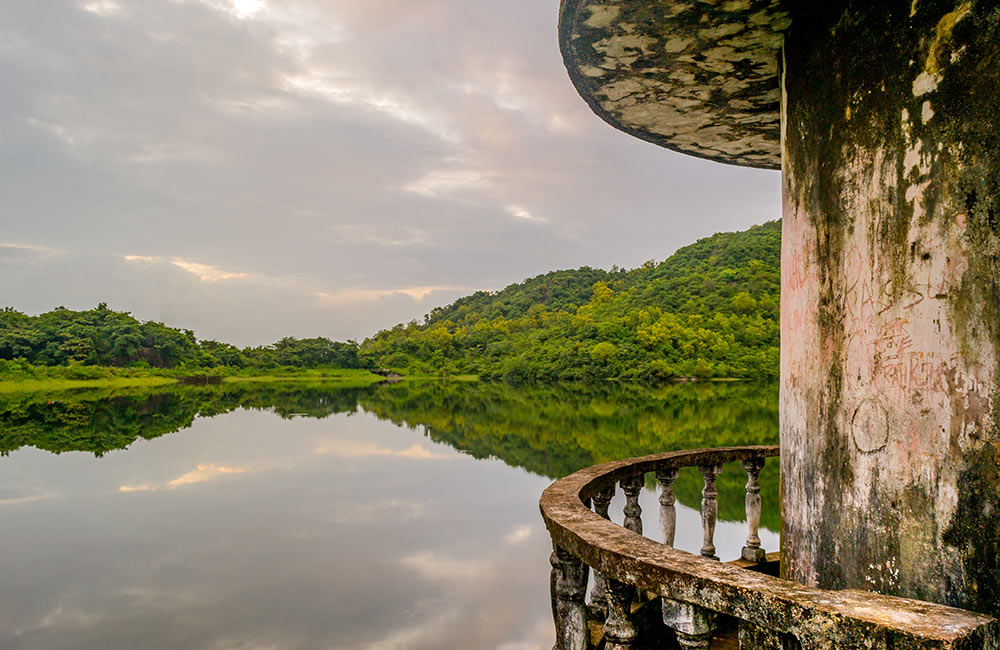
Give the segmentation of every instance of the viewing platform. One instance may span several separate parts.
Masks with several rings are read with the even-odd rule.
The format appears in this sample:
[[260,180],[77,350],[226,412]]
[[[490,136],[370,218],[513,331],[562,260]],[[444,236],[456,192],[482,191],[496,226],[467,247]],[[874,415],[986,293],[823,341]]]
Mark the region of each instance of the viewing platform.
[[[823,590],[780,579],[780,554],[763,549],[758,535],[761,512],[759,475],[768,459],[780,455],[776,445],[678,451],[594,465],[554,482],[541,494],[540,509],[553,542],[551,592],[557,650],[679,648],[734,648],[770,650],[828,650],[993,649],[1000,647],[1000,621],[987,615],[932,603],[857,590]],[[717,477],[726,463],[740,463],[747,474],[745,505],[748,533],[741,557],[724,563],[716,555],[714,540],[718,509]],[[674,485],[680,468],[697,466],[704,479],[701,508],[703,540],[700,556],[672,547],[676,528]],[[644,537],[639,494],[649,473],[659,482],[659,517],[663,543]],[[610,521],[607,513],[620,485],[625,497],[623,526]],[[594,570],[594,584],[587,596],[590,569]]]

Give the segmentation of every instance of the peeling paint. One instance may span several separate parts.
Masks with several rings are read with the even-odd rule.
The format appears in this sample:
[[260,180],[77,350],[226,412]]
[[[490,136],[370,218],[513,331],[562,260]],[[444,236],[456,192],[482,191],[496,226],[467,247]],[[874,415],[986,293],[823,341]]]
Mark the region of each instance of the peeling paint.
[[922,123],[926,125],[934,116],[934,111],[931,105],[930,101],[924,101],[922,105],[921,112],[921,117]]
[[[783,540],[788,578],[828,588],[865,588],[994,613],[1000,606],[1000,524],[986,512],[1000,509],[1000,462],[996,459],[1000,339],[1000,102],[994,90],[1000,83],[1000,10],[995,3],[916,4],[859,2],[815,14],[814,22],[797,21],[786,45],[786,79],[782,325]],[[878,52],[878,66],[868,51],[855,52],[858,42]]]
[[912,85],[912,92],[915,97],[920,97],[937,89],[938,82],[938,78],[932,73],[925,71],[917,76]]
[[585,20],[584,24],[588,27],[596,29],[606,28],[616,21],[620,13],[620,7],[616,5],[590,5],[588,9],[590,16]]
[[[587,0],[563,0],[560,18],[560,37],[564,60],[576,87],[598,115],[620,129],[663,146],[721,162],[776,169],[780,166],[778,92],[778,51],[791,21],[780,0],[733,0],[695,3],[683,0],[625,3],[606,3]],[[643,80],[644,88],[640,93],[622,93],[623,82]]]

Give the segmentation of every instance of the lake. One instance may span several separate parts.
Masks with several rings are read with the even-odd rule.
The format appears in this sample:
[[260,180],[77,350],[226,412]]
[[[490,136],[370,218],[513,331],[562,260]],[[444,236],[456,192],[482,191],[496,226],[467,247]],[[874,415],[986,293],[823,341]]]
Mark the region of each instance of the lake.
[[[550,650],[554,641],[548,595],[550,543],[536,506],[540,493],[553,479],[594,463],[674,449],[743,444],[774,444],[777,440],[777,386],[740,384],[519,388],[492,383],[404,382],[357,389],[317,383],[232,384],[149,390],[0,395],[0,497],[2,573],[0,579],[0,647],[7,649],[287,650],[356,648],[376,650],[459,649]],[[718,548],[723,560],[738,556],[747,531],[742,523],[744,471],[733,465],[720,478]],[[678,547],[695,552],[700,548],[700,474],[691,468],[678,477]],[[762,475],[764,548],[777,550],[777,464],[773,459]],[[657,502],[651,478],[641,497],[647,531],[656,531]],[[622,496],[612,503],[612,518],[621,523]]]

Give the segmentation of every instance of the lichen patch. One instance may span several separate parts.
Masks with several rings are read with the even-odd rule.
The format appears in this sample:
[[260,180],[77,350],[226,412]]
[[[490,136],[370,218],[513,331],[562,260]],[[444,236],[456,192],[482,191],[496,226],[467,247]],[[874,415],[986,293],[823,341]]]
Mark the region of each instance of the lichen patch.
[[621,10],[620,6],[614,5],[590,5],[587,9],[591,15],[585,20],[584,24],[591,28],[598,29],[606,28],[615,22],[619,15]]

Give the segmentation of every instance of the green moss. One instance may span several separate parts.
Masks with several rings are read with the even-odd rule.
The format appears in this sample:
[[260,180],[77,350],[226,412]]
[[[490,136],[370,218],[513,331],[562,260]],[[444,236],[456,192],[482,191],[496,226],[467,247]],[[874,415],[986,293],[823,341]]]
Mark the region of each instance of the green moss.
[[[825,497],[821,524],[834,540],[845,530],[863,530],[855,544],[884,558],[919,554],[918,541],[936,539],[930,495],[909,490],[893,501],[890,490],[872,488],[867,513],[838,508],[854,480],[847,466],[849,435],[837,429],[841,414],[844,300],[853,289],[841,272],[848,254],[845,244],[863,222],[872,250],[865,251],[887,278],[876,290],[879,309],[901,307],[909,292],[920,291],[922,263],[936,255],[958,255],[948,263],[968,263],[960,285],[930,299],[947,297],[963,358],[956,371],[982,363],[995,364],[1000,345],[1000,94],[1000,7],[990,1],[922,0],[912,6],[909,2],[874,3],[857,0],[798,11],[786,44],[786,177],[796,211],[809,217],[818,272],[817,321],[825,384],[820,391],[816,445],[828,466],[804,469],[806,479],[820,485]],[[958,482],[960,509],[945,540],[961,547],[966,574],[955,579],[979,586],[967,593],[956,583],[950,602],[982,611],[994,611],[1000,606],[997,523],[988,508],[1000,509],[995,450],[1000,444],[1000,394],[992,395],[992,425],[972,428],[971,438],[953,442],[957,453],[967,450],[963,479]],[[833,554],[819,560],[822,580],[829,587],[865,574],[864,551]],[[970,399],[953,406],[955,420],[986,425],[985,398],[959,383],[951,378],[952,394],[971,390]],[[915,513],[909,518],[917,528],[898,530],[891,524],[896,511]],[[939,248],[963,230],[965,252],[957,253]],[[914,80],[929,74],[937,88],[915,93]],[[931,241],[910,240],[917,228],[938,233]],[[920,578],[929,584],[936,580],[932,560]],[[922,190],[917,201],[906,192],[917,185]],[[920,585],[902,585],[911,593],[920,593]],[[913,150],[920,151],[919,164],[914,165]],[[891,583],[878,587],[891,593]]]
[[[980,2],[961,20],[950,25],[950,51],[964,50],[977,54],[963,56],[946,68],[936,98],[941,110],[963,118],[950,122],[944,136],[956,144],[951,162],[954,167],[953,191],[966,218],[965,244],[968,250],[968,269],[963,275],[961,287],[951,297],[952,318],[961,339],[963,352],[972,360],[981,360],[982,353],[1000,354],[1000,152],[1000,98],[995,91],[1000,77],[1000,9]],[[952,578],[948,587],[954,601],[967,608],[994,614],[1000,604],[1000,502],[1000,388],[993,391],[990,429],[978,433],[981,439],[965,456],[957,511],[943,539],[958,549],[967,573]],[[994,376],[994,386],[1000,387],[1000,364]]]
[[1000,536],[996,535],[1000,527],[1000,447],[990,442],[985,449],[967,454],[960,481],[962,488],[956,513],[944,537],[945,542],[956,548],[966,570],[962,575],[948,576],[949,600],[961,607],[994,615],[1000,602],[1000,566],[996,560],[1000,555]]
[[953,49],[964,48],[977,54],[961,57],[947,69],[935,99],[941,109],[951,115],[961,115],[962,119],[949,122],[945,135],[954,145],[954,193],[961,202],[957,207],[964,213],[967,221],[965,238],[969,253],[969,265],[960,288],[952,297],[952,310],[955,323],[964,342],[963,351],[977,352],[982,330],[987,334],[994,352],[1000,350],[1000,154],[1000,96],[995,92],[1000,79],[1000,50],[995,45],[1000,39],[1000,8],[982,9],[981,4],[953,28]]

